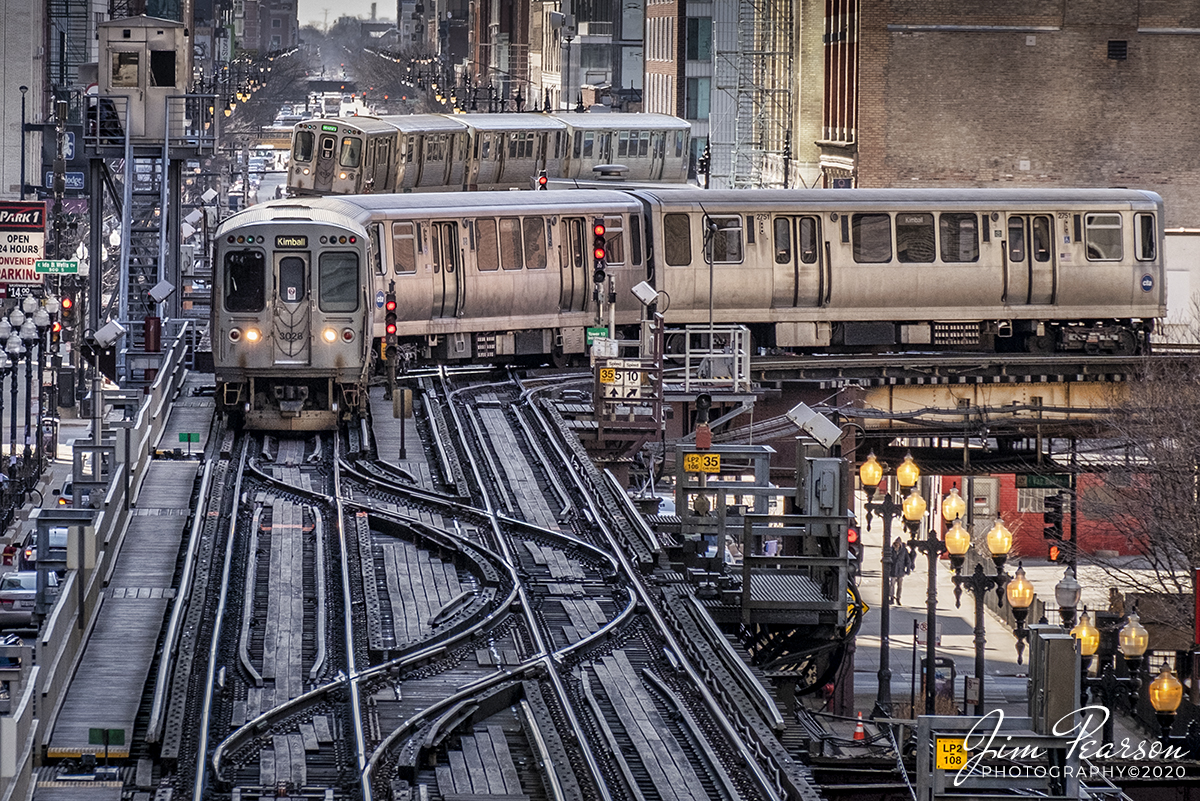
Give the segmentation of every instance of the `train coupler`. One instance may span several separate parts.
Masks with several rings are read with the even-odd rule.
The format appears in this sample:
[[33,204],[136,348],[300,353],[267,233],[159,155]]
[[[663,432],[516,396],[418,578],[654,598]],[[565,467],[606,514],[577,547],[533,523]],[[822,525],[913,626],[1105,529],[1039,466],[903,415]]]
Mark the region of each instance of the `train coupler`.
[[290,385],[273,387],[275,397],[279,406],[281,417],[299,417],[309,396],[309,387]]

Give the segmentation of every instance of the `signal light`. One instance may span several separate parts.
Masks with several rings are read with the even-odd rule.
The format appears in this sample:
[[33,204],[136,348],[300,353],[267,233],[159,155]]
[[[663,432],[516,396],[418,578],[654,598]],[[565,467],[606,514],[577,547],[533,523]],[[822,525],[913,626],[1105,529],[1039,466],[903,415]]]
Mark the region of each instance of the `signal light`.
[[607,249],[605,240],[606,228],[602,218],[596,217],[592,227],[593,238],[593,251],[595,271],[594,278],[595,283],[603,283],[606,253]]
[[69,295],[64,295],[62,298],[60,303],[62,312],[67,313],[73,309],[74,303],[72,297]]
[[537,189],[542,190],[546,190],[548,182],[548,177],[546,171],[542,169],[539,173],[537,180]]
[[396,345],[397,323],[397,317],[396,312],[397,304],[393,281],[385,297],[385,324],[386,340],[385,344],[390,345]]

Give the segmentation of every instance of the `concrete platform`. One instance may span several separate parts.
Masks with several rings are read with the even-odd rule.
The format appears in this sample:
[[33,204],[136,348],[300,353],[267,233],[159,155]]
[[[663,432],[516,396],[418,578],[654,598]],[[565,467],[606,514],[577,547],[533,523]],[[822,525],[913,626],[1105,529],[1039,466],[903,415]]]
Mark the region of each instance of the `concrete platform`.
[[[104,591],[98,617],[53,728],[47,755],[50,759],[76,757],[83,753],[103,754],[104,746],[89,742],[89,729],[122,729],[124,744],[108,746],[109,758],[127,758],[134,732],[134,722],[166,615],[175,596],[174,573],[192,503],[193,487],[202,462],[159,459],[151,465],[137,498],[109,584]],[[192,397],[190,379],[171,411],[160,451],[178,447],[177,432],[199,433],[199,441],[191,444],[195,452],[202,452],[207,443],[214,409],[213,398]],[[37,798],[46,798],[39,787]]]

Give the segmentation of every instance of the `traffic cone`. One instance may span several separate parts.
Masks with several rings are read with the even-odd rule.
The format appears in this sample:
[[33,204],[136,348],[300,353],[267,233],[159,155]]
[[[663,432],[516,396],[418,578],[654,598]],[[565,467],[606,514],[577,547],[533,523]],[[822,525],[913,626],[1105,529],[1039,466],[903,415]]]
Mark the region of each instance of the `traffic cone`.
[[856,741],[862,741],[866,739],[861,710],[857,714],[857,720],[854,732],[853,739]]

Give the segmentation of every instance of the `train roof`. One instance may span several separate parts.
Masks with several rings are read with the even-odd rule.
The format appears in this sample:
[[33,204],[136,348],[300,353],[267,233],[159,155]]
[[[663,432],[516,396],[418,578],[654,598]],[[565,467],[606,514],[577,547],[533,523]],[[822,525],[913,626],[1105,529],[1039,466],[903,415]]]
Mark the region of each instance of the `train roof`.
[[428,114],[419,114],[415,115],[389,115],[379,118],[401,132],[416,131],[459,131],[466,127],[458,118],[446,115]]
[[271,223],[288,220],[299,220],[345,226],[348,218],[364,227],[369,215],[356,206],[344,202],[341,197],[320,197],[316,198],[296,198],[270,201],[252,206],[227,218],[219,224],[214,236],[219,238],[229,231],[248,225],[260,223]]
[[[561,210],[577,207],[594,208],[601,205],[624,207],[636,206],[639,201],[627,192],[600,190],[590,191],[557,190],[553,191],[505,191],[454,193],[343,195],[336,199],[356,209],[373,213],[410,212],[415,210],[454,214],[463,212],[496,209],[500,212],[527,213]],[[330,200],[333,198],[321,198],[313,200]]]
[[479,130],[521,131],[554,130],[563,130],[564,126],[562,122],[552,117],[540,114],[530,113],[498,113],[496,114],[477,114],[457,115],[453,118],[459,120],[469,127]]
[[355,129],[367,133],[379,133],[394,132],[395,126],[382,119],[368,116],[352,116],[348,117],[320,117],[301,121],[295,125],[295,130],[321,130],[323,125],[337,125],[343,128]]
[[707,209],[735,206],[739,208],[750,206],[810,205],[828,209],[844,207],[850,209],[871,205],[900,204],[914,206],[977,208],[984,205],[1002,208],[1007,205],[1076,206],[1083,204],[1141,205],[1162,203],[1161,197],[1152,191],[1129,189],[978,187],[974,188],[901,188],[788,190],[784,189],[742,190],[708,190],[696,188],[654,188],[637,190],[638,195],[656,200],[665,205],[701,204]]
[[690,124],[685,120],[668,115],[649,113],[567,113],[553,115],[572,128],[587,130],[591,129],[600,130],[690,130]]

